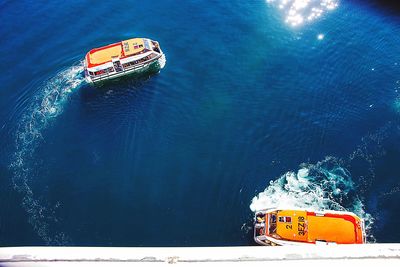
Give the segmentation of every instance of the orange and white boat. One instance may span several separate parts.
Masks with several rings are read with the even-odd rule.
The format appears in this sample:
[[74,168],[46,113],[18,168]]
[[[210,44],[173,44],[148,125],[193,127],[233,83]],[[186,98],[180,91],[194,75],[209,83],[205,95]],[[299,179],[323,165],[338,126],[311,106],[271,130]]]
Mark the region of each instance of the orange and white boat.
[[159,42],[144,38],[133,38],[116,43],[93,49],[86,54],[85,61],[85,77],[88,83],[94,83],[127,75],[133,73],[145,71],[153,67],[159,69],[164,68],[166,61],[165,56],[160,47]]
[[321,211],[297,210],[269,209],[268,210],[258,211],[255,213],[254,224],[254,241],[261,245],[293,245],[316,244],[361,244],[366,242],[366,237],[365,232],[364,221],[354,214],[350,212],[328,211]]

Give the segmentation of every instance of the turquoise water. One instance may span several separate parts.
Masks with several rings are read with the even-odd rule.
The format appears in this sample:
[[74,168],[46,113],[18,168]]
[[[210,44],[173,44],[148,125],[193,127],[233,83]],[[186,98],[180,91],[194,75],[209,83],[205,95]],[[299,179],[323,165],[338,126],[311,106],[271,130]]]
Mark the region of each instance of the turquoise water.
[[[398,15],[395,9],[375,5],[376,1],[312,1],[310,5],[296,10],[291,1],[284,6],[278,1],[169,1],[145,2],[125,1],[123,5],[106,2],[77,1],[46,3],[31,1],[0,1],[1,33],[0,121],[0,245],[180,246],[253,245],[251,234],[252,210],[272,205],[308,206],[353,211],[367,220],[369,242],[399,242],[400,234],[395,230],[400,220],[397,204],[400,196],[400,182],[397,170],[400,159],[400,31]],[[136,36],[152,38],[160,42],[167,59],[166,67],[158,74],[146,74],[95,88],[85,84],[82,74],[84,54],[92,48]]]

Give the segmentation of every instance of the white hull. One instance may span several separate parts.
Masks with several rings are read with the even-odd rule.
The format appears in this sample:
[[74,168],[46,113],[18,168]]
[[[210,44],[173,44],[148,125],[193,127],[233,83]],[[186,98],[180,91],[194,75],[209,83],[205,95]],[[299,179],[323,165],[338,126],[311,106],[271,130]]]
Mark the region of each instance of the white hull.
[[125,70],[119,72],[107,73],[103,75],[96,77],[90,77],[88,74],[85,78],[88,83],[94,84],[99,82],[103,82],[107,80],[111,80],[120,77],[126,76],[135,73],[139,73],[147,71],[151,66],[157,67],[160,69],[164,68],[166,61],[165,55],[162,52],[158,58],[154,58],[146,62],[144,62],[140,64],[129,69],[123,69]]

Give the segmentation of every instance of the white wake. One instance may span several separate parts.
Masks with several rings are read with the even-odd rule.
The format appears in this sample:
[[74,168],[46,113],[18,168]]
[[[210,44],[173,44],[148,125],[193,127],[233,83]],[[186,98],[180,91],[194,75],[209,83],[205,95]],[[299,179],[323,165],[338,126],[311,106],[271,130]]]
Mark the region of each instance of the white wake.
[[296,208],[305,208],[319,211],[324,210],[352,211],[366,221],[367,236],[372,226],[373,220],[372,216],[364,211],[364,206],[357,194],[355,186],[349,173],[345,168],[341,167],[341,163],[333,157],[327,157],[326,159],[316,164],[305,164],[296,172],[289,171],[275,180],[271,181],[264,191],[253,198],[250,207],[253,212],[264,209],[277,207],[285,209]]
[[68,240],[62,231],[55,234],[50,234],[50,224],[58,220],[54,216],[54,209],[60,204],[58,203],[52,207],[46,203],[42,203],[35,195],[31,188],[30,183],[34,174],[34,154],[37,147],[42,139],[42,132],[54,118],[61,114],[64,106],[73,90],[79,87],[84,82],[83,71],[83,62],[58,73],[57,75],[46,82],[39,88],[38,93],[34,96],[30,106],[25,111],[18,126],[15,145],[16,149],[11,161],[10,168],[14,174],[12,180],[14,188],[23,196],[22,205],[28,214],[29,222],[40,237],[48,244],[65,244]]

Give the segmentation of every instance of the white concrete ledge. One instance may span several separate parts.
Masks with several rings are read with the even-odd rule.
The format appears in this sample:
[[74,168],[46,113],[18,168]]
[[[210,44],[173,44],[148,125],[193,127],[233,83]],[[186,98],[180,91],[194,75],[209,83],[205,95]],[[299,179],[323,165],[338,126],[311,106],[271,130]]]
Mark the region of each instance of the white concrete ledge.
[[306,264],[312,266],[338,266],[338,264],[378,264],[382,263],[400,266],[400,244],[366,244],[364,245],[338,245],[267,247],[258,246],[244,247],[202,247],[146,248],[88,247],[8,247],[0,248],[0,266],[59,266],[135,266],[139,265],[152,266],[164,266],[168,264],[176,264],[180,266],[207,265],[205,266],[216,265],[259,266],[266,263],[275,264],[282,266],[298,266]]

